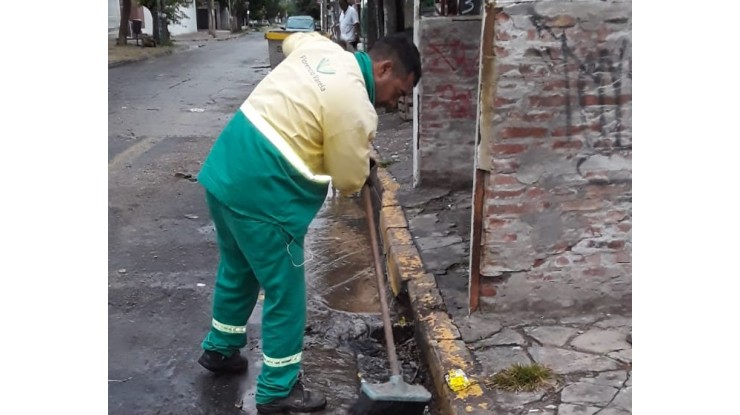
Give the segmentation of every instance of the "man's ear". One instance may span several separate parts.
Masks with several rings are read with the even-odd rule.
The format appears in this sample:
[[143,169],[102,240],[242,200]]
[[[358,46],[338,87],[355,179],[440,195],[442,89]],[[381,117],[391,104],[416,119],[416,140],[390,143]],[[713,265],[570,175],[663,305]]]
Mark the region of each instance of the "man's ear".
[[394,66],[394,65],[392,60],[386,60],[381,63],[380,72],[381,77],[386,78],[393,72]]

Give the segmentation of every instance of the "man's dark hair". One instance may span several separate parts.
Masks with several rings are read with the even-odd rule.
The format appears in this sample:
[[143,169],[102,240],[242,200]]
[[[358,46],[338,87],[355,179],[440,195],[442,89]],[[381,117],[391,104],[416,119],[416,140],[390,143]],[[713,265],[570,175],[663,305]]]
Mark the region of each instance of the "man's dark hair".
[[[398,32],[386,36],[376,41],[369,51],[369,54],[373,60],[390,59],[394,61],[394,65],[397,69],[397,75],[406,76],[410,73],[414,73],[414,86],[417,85],[422,75],[420,57],[419,52],[408,33]],[[406,72],[401,74],[402,67]]]

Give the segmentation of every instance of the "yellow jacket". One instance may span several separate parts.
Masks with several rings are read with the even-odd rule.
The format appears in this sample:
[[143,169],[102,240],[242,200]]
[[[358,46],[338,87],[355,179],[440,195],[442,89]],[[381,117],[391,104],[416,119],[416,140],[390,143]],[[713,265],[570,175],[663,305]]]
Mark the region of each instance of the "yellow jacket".
[[359,192],[369,173],[370,142],[375,136],[378,119],[374,105],[370,102],[361,70],[354,55],[318,33],[295,33],[283,40],[283,51],[286,57],[252,92],[247,101],[263,119],[272,126],[309,168],[313,174],[331,176],[334,187],[346,193]]

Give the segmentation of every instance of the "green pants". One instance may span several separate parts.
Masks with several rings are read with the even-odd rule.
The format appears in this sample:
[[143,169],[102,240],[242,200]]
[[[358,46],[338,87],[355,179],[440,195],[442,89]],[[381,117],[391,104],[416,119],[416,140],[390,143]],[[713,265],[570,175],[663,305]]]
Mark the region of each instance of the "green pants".
[[216,351],[228,355],[246,345],[246,325],[256,303],[261,286],[265,293],[262,321],[263,366],[257,382],[256,402],[262,404],[267,403],[277,398],[287,396],[296,381],[301,365],[301,355],[306,316],[306,295],[303,262],[303,241],[295,241],[280,226],[250,219],[235,212],[207,193],[207,200],[216,230],[220,256],[213,301],[213,320],[211,329],[202,343],[203,349]]
[[205,161],[197,180],[206,188],[206,198],[216,230],[220,259],[214,292],[212,326],[202,344],[202,348],[229,355],[246,345],[246,325],[255,305],[261,288],[265,293],[262,322],[263,366],[257,381],[256,402],[262,404],[288,395],[296,381],[300,367],[306,316],[306,294],[304,274],[303,240],[309,225],[322,205],[328,189],[328,180],[306,176],[307,166],[295,166],[302,161],[287,145],[279,148],[274,144],[281,139],[266,122],[260,122],[265,131],[256,127],[251,119],[240,110],[234,116],[219,136]]

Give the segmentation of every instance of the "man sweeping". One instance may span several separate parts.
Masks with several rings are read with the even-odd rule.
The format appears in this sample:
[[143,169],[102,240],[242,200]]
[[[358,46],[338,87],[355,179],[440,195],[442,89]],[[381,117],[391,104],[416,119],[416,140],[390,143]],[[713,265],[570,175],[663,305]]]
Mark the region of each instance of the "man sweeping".
[[286,58],[254,90],[219,135],[197,178],[206,189],[206,200],[215,226],[220,258],[216,277],[211,328],[202,343],[203,353],[198,362],[212,372],[245,372],[248,361],[239,352],[246,344],[246,327],[261,288],[265,291],[262,318],[263,366],[257,379],[256,404],[259,414],[320,411],[326,404],[325,397],[305,386],[299,377],[306,316],[306,298],[303,243],[308,227],[325,200],[330,181],[341,193],[350,194],[360,190],[368,177],[370,142],[375,136],[377,125],[376,107],[394,105],[402,94],[410,94],[421,77],[419,52],[407,35],[396,34],[380,39],[369,52],[348,53],[329,39],[314,33],[296,33],[284,40],[283,48]]

